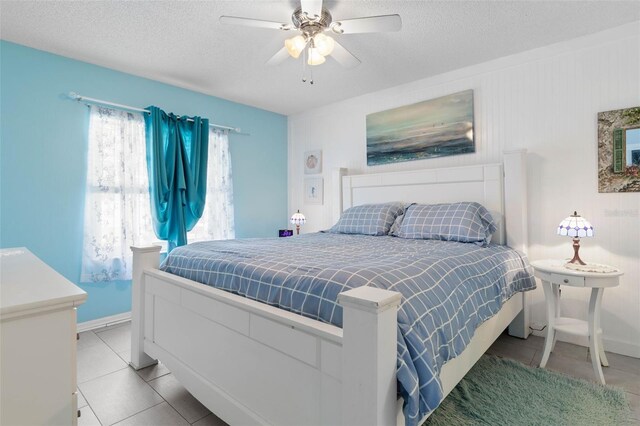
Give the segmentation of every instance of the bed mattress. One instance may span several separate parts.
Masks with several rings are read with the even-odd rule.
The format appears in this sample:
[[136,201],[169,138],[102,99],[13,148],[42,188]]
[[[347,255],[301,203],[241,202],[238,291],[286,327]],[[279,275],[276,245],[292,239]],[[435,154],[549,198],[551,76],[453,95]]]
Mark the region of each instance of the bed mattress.
[[196,243],[174,249],[160,267],[164,271],[330,324],[342,327],[342,308],[337,302],[338,294],[349,289],[365,285],[401,292],[402,300],[398,313],[398,355],[397,368],[398,390],[405,402],[404,409],[406,425],[412,426],[438,406],[444,396],[438,376],[442,366],[462,352],[470,341],[477,327],[498,312],[504,302],[517,292],[535,289],[532,270],[526,258],[513,249],[498,245],[483,247],[474,244],[428,240],[416,240],[393,237],[315,233],[289,238],[228,240]]

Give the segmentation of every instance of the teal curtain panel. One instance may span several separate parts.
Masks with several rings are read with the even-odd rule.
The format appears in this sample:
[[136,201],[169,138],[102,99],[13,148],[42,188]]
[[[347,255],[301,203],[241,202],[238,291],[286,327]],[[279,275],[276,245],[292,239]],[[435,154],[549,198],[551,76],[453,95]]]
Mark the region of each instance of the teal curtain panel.
[[192,117],[178,116],[171,113],[167,114],[156,106],[146,108],[151,112],[145,116],[146,140],[146,151],[151,209],[154,230],[158,238],[168,241],[168,250],[187,244],[187,232],[193,228],[202,215],[205,205],[207,178],[207,159],[209,136],[209,120],[196,116]]

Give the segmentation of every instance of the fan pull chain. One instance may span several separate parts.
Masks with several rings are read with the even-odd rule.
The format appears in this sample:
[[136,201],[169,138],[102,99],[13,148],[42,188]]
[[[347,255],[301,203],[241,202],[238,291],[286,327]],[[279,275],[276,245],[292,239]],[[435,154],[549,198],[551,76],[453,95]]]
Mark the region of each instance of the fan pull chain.
[[[308,55],[310,61],[312,58],[312,49],[315,49],[314,39],[310,37]],[[313,65],[310,65],[310,84],[312,85],[314,84],[313,75]]]
[[303,58],[302,64],[303,62],[302,71],[302,81],[304,84],[307,80],[306,79],[306,61],[307,63],[306,54],[306,49],[303,49],[302,56],[303,56],[302,60]]
[[[303,51],[303,65],[302,78],[302,82],[305,83],[307,82],[306,74],[308,57],[311,58],[310,49],[309,47],[309,54],[307,54],[307,50],[306,47]],[[312,86],[314,84],[313,75],[313,66],[309,66],[309,70],[310,75],[309,82]]]

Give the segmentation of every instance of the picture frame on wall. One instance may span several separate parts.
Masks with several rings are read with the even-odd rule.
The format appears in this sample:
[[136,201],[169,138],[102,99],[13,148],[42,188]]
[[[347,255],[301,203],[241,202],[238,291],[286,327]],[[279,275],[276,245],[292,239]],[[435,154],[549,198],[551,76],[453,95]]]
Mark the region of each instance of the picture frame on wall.
[[366,115],[366,132],[367,166],[374,166],[393,163],[475,153],[474,110],[474,100],[473,89],[464,91],[417,103]]
[[317,178],[305,178],[304,183],[304,204],[309,205],[323,205],[323,179],[320,177]]
[[640,192],[640,106],[630,108],[608,111],[598,112],[598,192],[603,193],[627,193]]
[[322,172],[322,150],[312,150],[305,152],[304,157],[304,174],[318,174]]

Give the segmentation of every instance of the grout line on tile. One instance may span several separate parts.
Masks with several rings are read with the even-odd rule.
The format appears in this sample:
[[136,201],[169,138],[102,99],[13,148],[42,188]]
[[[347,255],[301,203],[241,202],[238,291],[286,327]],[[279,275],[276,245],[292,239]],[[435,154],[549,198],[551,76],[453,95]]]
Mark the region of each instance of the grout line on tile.
[[150,407],[144,409],[140,411],[130,415],[122,419],[121,419],[111,425],[113,425],[122,422],[138,414],[142,413],[155,407],[165,402],[169,403],[167,401],[163,399],[161,402]]
[[[115,349],[110,346],[108,342],[103,339],[99,334],[100,333],[95,333],[98,338],[113,352],[117,355],[119,356]],[[126,349],[125,350],[126,352]]]
[[128,363],[126,366],[102,375],[100,376],[95,377],[88,380],[82,381],[84,382],[77,382],[77,385],[85,384],[97,379],[101,378],[106,376],[123,370],[129,367]]
[[[191,425],[192,423],[189,422],[169,401],[165,400],[170,407],[175,410],[177,414],[184,419],[186,423]],[[197,421],[201,419],[196,420]],[[203,416],[202,418],[204,418]]]
[[[155,380],[170,374],[172,374],[172,372],[167,369],[168,370],[164,373],[160,375],[149,380],[143,379],[145,378],[139,375],[141,374],[137,374],[147,383],[148,383]],[[142,369],[140,370],[133,370],[137,372],[142,370]],[[149,367],[144,367],[147,368]]]
[[[171,404],[157,391],[154,387],[149,384],[149,382],[144,381],[144,379],[140,378],[160,397],[160,398],[164,401],[168,403],[171,407]],[[173,409],[173,406],[172,407]]]
[[100,425],[100,426],[104,426],[102,422],[97,416],[95,413],[95,411],[90,405],[88,401],[85,397],[86,402],[87,400],[87,405],[83,407],[78,409],[80,411],[85,408],[89,408],[92,412],[94,416]]
[[[158,392],[154,387],[149,384],[152,380],[148,382],[146,382],[149,386],[151,388],[163,399],[163,401],[167,403],[178,415],[184,419],[187,424],[192,424],[181,414],[179,410],[175,407]],[[153,379],[154,380],[158,379],[160,377]]]
[[147,382],[147,383],[151,383],[151,382],[156,380],[169,374],[173,374],[170,372],[166,374],[165,375],[156,377],[148,381]]
[[[211,414],[212,412],[205,406],[209,412],[202,417],[196,420],[192,423],[191,423],[182,415],[178,409],[171,404],[171,402],[165,399],[164,398],[150,383],[151,382],[172,373],[170,371],[169,373],[155,378],[146,383],[157,393],[158,393],[163,400],[167,402],[167,404],[177,412],[188,424],[192,425],[198,421],[201,420]],[[185,388],[190,395],[192,394]],[[199,403],[200,401],[196,399]],[[204,404],[200,403],[201,404],[204,406]]]
[[[209,412],[200,418],[196,420],[189,424],[191,424],[192,425],[203,419],[208,416],[214,413],[212,412],[207,408],[207,409]],[[206,409],[206,406],[205,407]],[[186,418],[185,419],[186,421]]]
[[126,325],[131,322],[129,321],[131,320],[127,320],[122,322],[116,323],[102,327],[96,329],[88,330],[94,332],[95,334],[99,334],[104,332],[107,331],[119,328]]
[[[633,374],[638,375],[640,376],[639,374],[635,373],[635,371],[631,371],[616,367],[617,366],[612,366],[611,363],[609,363],[610,365],[606,367],[603,367],[603,372],[605,368],[610,369],[611,369],[622,372],[626,374],[630,373]],[[587,362],[591,363],[591,360],[589,356],[587,359]]]
[[530,367],[537,367],[534,364],[534,360],[535,360],[537,355],[539,351],[540,350],[536,350],[534,353],[534,354],[529,364]]

